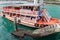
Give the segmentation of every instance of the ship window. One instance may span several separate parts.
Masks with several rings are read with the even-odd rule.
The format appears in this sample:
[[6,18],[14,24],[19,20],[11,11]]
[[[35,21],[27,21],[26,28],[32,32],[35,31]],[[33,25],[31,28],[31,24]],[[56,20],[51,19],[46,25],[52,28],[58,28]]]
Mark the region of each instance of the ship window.
[[9,12],[5,12],[5,13],[9,15]]
[[7,14],[10,12],[3,12],[2,10],[2,13]]
[[35,17],[31,16],[31,20],[37,18]]
[[28,8],[31,9],[31,7]]
[[29,6],[26,6],[26,10],[28,7]]
[[29,18],[31,16],[25,16]]
[[50,25],[50,28],[52,28],[52,25]]
[[49,26],[46,24],[45,25],[43,24],[40,25],[41,28]]
[[53,27],[54,29],[54,25],[52,25]]
[[20,10],[22,8],[20,5]]
[[17,10],[20,10],[20,7],[13,7]]
[[29,6],[26,6],[26,10],[28,7]]
[[17,14],[17,17],[21,16],[19,15],[21,14]]
[[23,9],[28,9],[28,6],[23,6]]
[[29,6],[26,8],[29,9]]
[[22,8],[22,6],[19,7]]
[[23,9],[28,9],[33,10],[33,6],[23,6]]
[[39,24],[37,24],[37,27],[39,27]]
[[40,7],[39,5],[36,9],[36,11],[39,11]]
[[8,8],[12,8],[12,6],[8,6]]
[[24,17],[26,16],[24,15],[20,15]]
[[23,6],[23,9],[25,9],[25,6]]
[[13,17],[14,16],[17,14],[13,13]]
[[9,11],[7,14],[9,15]]
[[33,7],[31,7],[31,11],[33,11]]
[[10,17],[12,17],[12,13],[10,13]]

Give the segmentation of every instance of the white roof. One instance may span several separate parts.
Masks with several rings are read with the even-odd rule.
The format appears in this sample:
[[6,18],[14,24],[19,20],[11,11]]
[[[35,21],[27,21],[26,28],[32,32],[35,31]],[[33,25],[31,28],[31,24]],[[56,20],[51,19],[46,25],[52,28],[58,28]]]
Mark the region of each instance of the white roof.
[[29,3],[31,4],[27,3],[29,4],[16,4],[12,6],[40,6],[40,4],[35,4]]
[[19,5],[24,6],[40,6],[40,4],[36,3],[38,4],[34,4],[33,2],[21,1],[7,1],[9,2],[4,1],[2,2],[0,2],[0,5],[7,6],[18,6],[16,5],[21,6]]

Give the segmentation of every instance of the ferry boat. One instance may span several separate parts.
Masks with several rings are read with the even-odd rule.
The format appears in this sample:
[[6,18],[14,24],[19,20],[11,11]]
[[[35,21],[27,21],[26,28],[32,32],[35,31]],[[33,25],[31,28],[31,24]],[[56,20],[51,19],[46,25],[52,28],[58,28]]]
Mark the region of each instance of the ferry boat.
[[[40,2],[38,2],[38,0],[34,0],[34,3],[32,3],[32,2],[30,3],[30,2],[27,2],[27,3],[20,3],[20,4],[16,4],[16,5],[4,6],[2,7],[2,12],[0,15],[4,16],[6,18],[12,21],[15,22],[15,19],[17,23],[22,24],[22,25],[26,25],[26,26],[33,27],[33,28],[39,28],[37,29],[38,31],[35,30],[35,31],[33,32],[33,35],[35,33],[37,34],[37,33],[41,33],[41,35],[47,35],[52,33],[60,31],[60,20],[56,18],[52,18],[44,7],[44,4],[43,1],[40,0]],[[43,7],[42,8],[40,7],[42,5]],[[40,2],[41,2],[41,3]],[[45,34],[44,34],[45,33]]]

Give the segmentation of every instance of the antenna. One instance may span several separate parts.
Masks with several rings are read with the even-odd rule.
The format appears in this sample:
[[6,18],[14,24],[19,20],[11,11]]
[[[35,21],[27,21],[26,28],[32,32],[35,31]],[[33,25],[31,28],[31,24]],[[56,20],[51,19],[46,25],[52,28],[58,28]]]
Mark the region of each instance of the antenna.
[[37,4],[38,2],[38,0],[34,0],[34,4]]
[[43,0],[40,0],[40,1],[41,6],[44,2]]
[[40,4],[44,9],[44,0],[40,0]]

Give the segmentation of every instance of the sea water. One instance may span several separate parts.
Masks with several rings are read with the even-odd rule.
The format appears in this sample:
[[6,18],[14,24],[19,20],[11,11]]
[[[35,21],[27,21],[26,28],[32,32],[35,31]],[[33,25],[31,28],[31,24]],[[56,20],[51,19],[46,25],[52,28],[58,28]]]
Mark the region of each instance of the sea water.
[[[24,38],[18,38],[14,36],[11,34],[14,30],[14,23],[9,20],[5,18],[0,16],[0,40],[60,40],[60,33],[58,32],[59,33],[54,33],[50,35],[42,37],[34,38],[28,36],[24,36]],[[49,13],[52,17],[55,17],[60,19],[60,5],[46,5],[45,7]],[[20,28],[23,28],[29,30],[27,29],[32,30],[36,30],[34,28],[30,28],[30,27],[18,24],[19,29]]]

